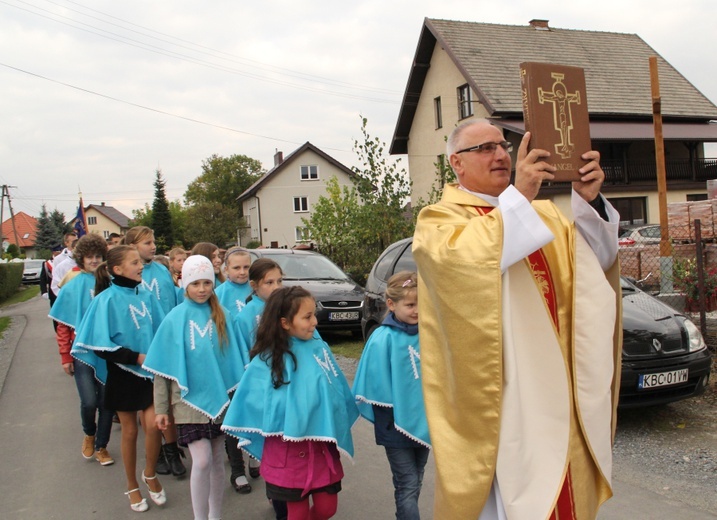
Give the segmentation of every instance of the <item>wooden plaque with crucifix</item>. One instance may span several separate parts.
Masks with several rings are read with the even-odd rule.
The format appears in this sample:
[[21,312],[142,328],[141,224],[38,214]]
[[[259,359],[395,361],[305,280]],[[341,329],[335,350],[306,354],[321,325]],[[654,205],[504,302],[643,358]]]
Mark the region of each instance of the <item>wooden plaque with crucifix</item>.
[[577,170],[588,162],[581,159],[582,154],[592,149],[590,137],[589,120],[584,72],[582,68],[554,64],[533,62],[525,62],[520,64],[523,110],[526,131],[531,131],[530,149],[538,148],[549,151],[551,155],[546,161],[556,166],[555,179],[551,182],[565,182],[579,180],[580,176]]

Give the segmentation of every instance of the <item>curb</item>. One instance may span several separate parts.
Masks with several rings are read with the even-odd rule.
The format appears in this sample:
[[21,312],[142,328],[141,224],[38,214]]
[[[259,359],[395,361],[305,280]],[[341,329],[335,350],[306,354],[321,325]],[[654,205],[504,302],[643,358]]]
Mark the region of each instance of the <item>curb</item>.
[[2,395],[2,391],[7,374],[10,368],[15,351],[27,323],[27,318],[23,315],[11,315],[11,323],[0,342],[0,396]]

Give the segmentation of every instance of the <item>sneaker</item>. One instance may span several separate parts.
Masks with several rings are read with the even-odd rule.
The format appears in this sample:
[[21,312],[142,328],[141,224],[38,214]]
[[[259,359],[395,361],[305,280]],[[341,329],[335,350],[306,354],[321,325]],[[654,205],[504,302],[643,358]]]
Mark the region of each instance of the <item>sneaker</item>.
[[101,448],[95,452],[95,459],[103,466],[111,465],[114,464],[114,459],[111,457],[106,448]]
[[82,446],[82,454],[84,458],[88,460],[92,458],[94,453],[94,436],[85,435]]

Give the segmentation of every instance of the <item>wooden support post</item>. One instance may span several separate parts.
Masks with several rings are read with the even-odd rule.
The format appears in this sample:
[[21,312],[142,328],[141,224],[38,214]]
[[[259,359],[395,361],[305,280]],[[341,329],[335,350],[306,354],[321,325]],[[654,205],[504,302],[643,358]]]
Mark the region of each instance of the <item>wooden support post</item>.
[[661,234],[660,249],[660,261],[661,275],[660,279],[661,293],[673,293],[672,248],[668,230],[668,220],[666,196],[666,175],[661,107],[661,101],[657,61],[657,57],[651,56],[649,61],[652,101],[653,121],[655,137],[655,151],[657,174],[658,198]]

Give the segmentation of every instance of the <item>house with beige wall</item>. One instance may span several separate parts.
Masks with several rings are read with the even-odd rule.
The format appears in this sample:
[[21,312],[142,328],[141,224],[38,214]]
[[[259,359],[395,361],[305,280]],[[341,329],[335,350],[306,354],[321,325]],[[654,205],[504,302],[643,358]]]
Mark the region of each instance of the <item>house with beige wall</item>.
[[265,247],[293,247],[310,244],[311,240],[307,235],[303,219],[310,219],[313,207],[320,197],[326,195],[326,182],[333,177],[337,178],[339,186],[353,186],[351,178],[354,174],[351,170],[309,142],[307,142],[285,158],[282,152],[277,152],[274,158],[274,167],[266,173],[236,199],[242,206],[246,228],[240,235],[240,245],[245,245],[251,242],[258,242]]
[[[637,35],[551,28],[547,20],[533,20],[522,26],[426,19],[422,27],[390,149],[390,154],[407,154],[413,189],[412,199],[424,198],[439,181],[436,164],[445,163],[445,138],[462,121],[487,117],[504,130],[505,138],[514,144],[512,155],[514,166],[518,147],[524,132],[519,64],[525,60],[583,67],[585,72],[592,144],[601,154],[601,164],[606,174],[603,192],[620,213],[622,225],[659,222],[649,61],[650,56],[657,56],[660,83],[667,178],[667,202],[697,201],[707,197],[706,181],[717,178],[717,159],[705,157],[704,143],[717,141],[717,107]],[[546,183],[538,196],[552,199],[569,216],[570,184]]]
[[88,205],[85,209],[85,218],[87,222],[87,229],[88,233],[98,234],[104,238],[107,239],[111,233],[117,233],[123,236],[129,228],[129,218],[115,208],[107,205],[103,201],[100,205],[92,204]]

